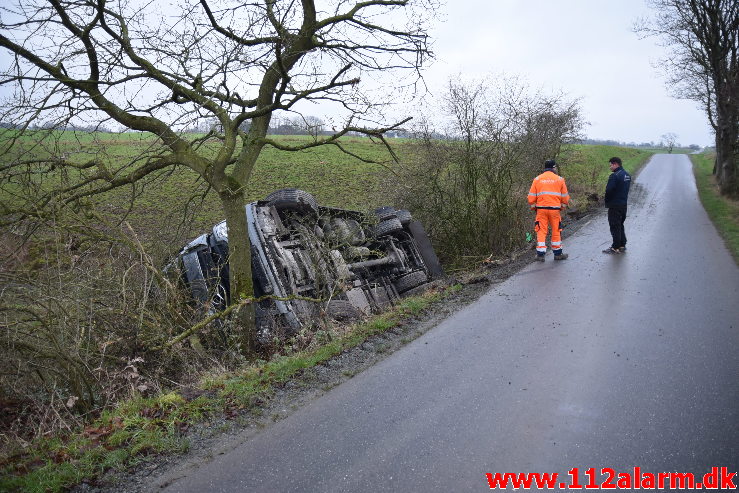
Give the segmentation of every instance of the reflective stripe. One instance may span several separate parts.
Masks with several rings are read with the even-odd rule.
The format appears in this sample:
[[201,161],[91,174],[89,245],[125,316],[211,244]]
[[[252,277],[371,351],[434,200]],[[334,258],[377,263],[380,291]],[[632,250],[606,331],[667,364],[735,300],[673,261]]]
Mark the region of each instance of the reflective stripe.
[[544,246],[547,244],[544,242],[537,242],[537,246]]
[[564,194],[559,192],[543,191],[537,194],[533,194],[537,196],[542,195],[550,195],[562,197],[569,196],[569,194]]
[[553,249],[556,247],[561,247],[561,242],[552,242],[551,245]]
[[546,252],[546,247],[537,247],[536,251],[537,250],[539,252]]
[[549,209],[556,209],[559,213],[564,207],[562,206],[570,200],[570,196],[567,189],[564,178],[558,176],[550,171],[546,171],[535,178],[529,190],[527,198],[529,205],[534,205],[538,209],[544,208]]

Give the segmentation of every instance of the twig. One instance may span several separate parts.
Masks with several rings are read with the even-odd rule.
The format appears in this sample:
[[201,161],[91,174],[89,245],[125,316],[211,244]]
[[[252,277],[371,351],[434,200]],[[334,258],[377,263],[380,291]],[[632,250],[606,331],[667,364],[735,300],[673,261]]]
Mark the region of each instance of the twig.
[[215,320],[224,318],[236,309],[255,302],[257,303],[266,299],[271,299],[281,301],[300,300],[321,303],[327,300],[299,296],[295,295],[287,297],[280,297],[272,295],[266,295],[259,298],[248,297],[243,299],[237,303],[231,305],[224,310],[213,314],[186,330],[167,342],[159,346],[152,348],[152,350],[157,351],[168,348],[180,342],[198,331],[202,329]]

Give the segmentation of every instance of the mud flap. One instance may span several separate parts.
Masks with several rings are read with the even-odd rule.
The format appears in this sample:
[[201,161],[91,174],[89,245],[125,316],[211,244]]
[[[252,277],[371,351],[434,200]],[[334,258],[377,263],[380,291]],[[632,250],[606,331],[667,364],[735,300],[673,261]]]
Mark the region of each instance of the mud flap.
[[441,265],[429,238],[422,225],[419,221],[413,220],[407,226],[415,242],[419,252],[425,264],[431,279],[437,279],[443,277],[444,273]]

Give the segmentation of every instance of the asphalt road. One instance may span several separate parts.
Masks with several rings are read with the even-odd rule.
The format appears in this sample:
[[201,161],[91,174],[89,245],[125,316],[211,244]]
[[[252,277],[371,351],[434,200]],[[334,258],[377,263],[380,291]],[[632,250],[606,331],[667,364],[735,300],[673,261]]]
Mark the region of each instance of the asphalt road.
[[619,474],[639,466],[642,472],[693,472],[701,476],[713,466],[725,466],[736,472],[739,462],[739,271],[699,203],[688,157],[682,155],[656,155],[639,176],[632,190],[627,222],[628,254],[608,257],[600,251],[611,244],[605,216],[595,218],[564,243],[569,261],[534,263],[393,355],[231,450],[172,483],[166,491],[393,492],[489,491],[485,472],[566,472],[577,466],[582,484],[587,467],[611,467]]

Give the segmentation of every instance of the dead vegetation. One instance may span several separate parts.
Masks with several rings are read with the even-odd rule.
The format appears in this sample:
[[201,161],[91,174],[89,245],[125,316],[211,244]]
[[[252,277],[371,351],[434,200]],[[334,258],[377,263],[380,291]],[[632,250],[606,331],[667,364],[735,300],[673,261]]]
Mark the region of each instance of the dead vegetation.
[[199,334],[201,345],[179,344],[165,350],[151,350],[199,320],[201,313],[187,303],[177,283],[161,275],[161,267],[144,249],[133,230],[126,224],[114,225],[95,213],[84,215],[66,215],[64,220],[48,221],[43,224],[26,222],[14,226],[15,232],[4,234],[0,275],[3,295],[0,304],[0,403],[2,416],[0,434],[3,448],[62,430],[69,430],[125,397],[155,393],[175,382],[185,382],[203,369],[217,364],[222,367],[242,361],[242,357],[230,339],[224,342],[212,327],[205,327]]

